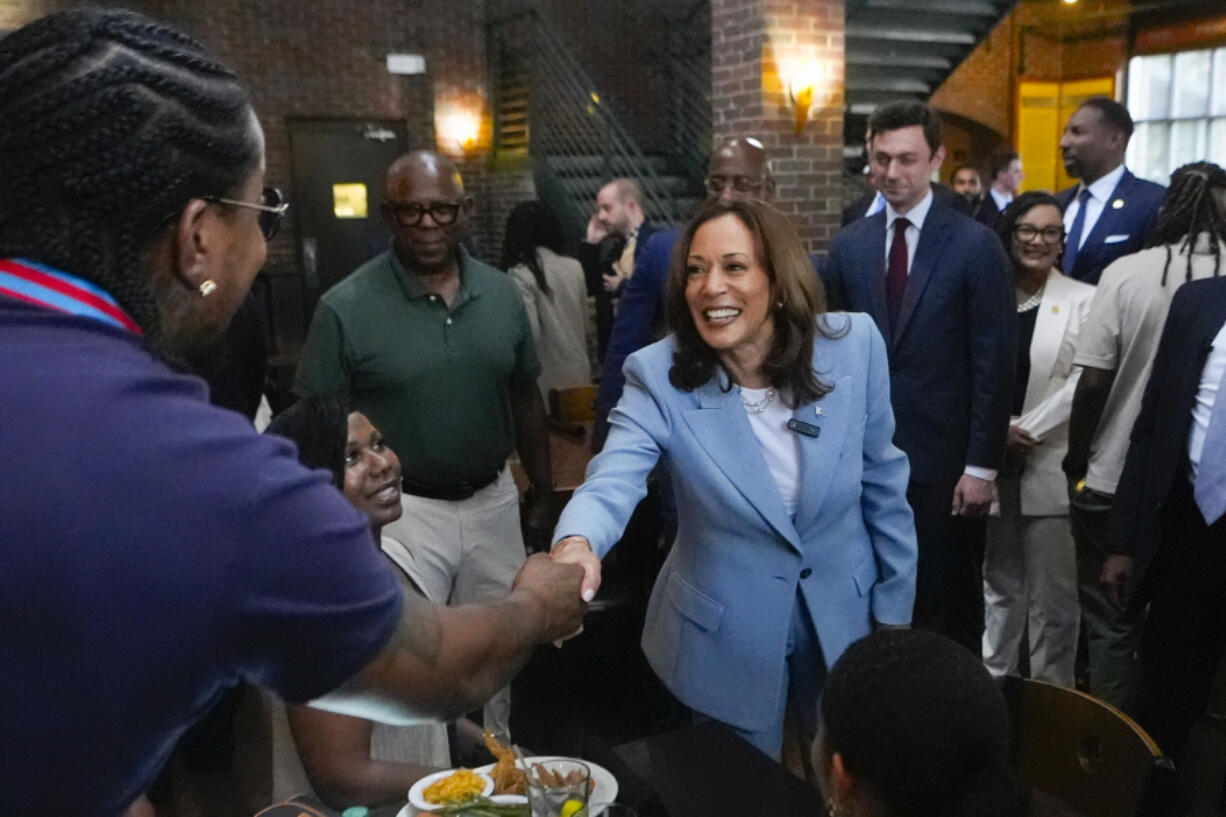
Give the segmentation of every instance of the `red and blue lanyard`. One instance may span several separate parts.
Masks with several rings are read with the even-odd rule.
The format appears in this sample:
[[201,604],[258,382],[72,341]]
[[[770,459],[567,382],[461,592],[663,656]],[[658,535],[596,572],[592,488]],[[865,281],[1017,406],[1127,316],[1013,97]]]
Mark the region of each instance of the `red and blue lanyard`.
[[25,259],[8,258],[0,260],[0,295],[9,297],[58,311],[90,318],[139,335],[144,334],[140,328],[107,292],[92,283],[42,264]]

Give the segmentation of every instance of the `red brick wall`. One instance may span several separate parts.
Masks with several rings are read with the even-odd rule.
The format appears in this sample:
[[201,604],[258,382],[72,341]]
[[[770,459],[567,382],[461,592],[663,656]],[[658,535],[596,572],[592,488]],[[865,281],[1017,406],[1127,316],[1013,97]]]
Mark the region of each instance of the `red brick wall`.
[[[844,0],[712,0],[712,102],[716,140],[749,135],[761,139],[770,157],[777,183],[776,204],[787,213],[811,251],[824,251],[838,226],[842,202],[842,124],[844,63]],[[824,77],[816,92],[813,109],[801,135],[794,134],[794,113],[787,99],[786,83],[795,66],[811,60],[823,67]]]
[[[957,115],[997,133],[1005,144],[1013,144],[1017,79],[1063,80],[1113,75],[1125,66],[1128,56],[1128,0],[1102,0],[1070,6],[1046,0],[1024,0],[990,32],[933,96],[931,102],[941,113]],[[974,132],[958,133],[963,126],[956,118],[947,118],[952,138],[957,140],[965,136],[974,161],[982,161],[987,156],[975,155]],[[948,161],[942,176],[947,176],[953,165]],[[979,146],[992,140],[978,139]]]

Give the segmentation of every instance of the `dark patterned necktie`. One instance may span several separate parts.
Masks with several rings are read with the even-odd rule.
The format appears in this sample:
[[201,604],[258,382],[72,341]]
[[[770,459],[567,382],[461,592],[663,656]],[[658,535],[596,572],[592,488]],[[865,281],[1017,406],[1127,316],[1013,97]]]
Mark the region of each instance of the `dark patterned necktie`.
[[887,305],[891,329],[895,329],[908,277],[908,250],[905,238],[905,233],[910,224],[908,220],[900,217],[894,221],[894,235],[888,258],[886,282]]

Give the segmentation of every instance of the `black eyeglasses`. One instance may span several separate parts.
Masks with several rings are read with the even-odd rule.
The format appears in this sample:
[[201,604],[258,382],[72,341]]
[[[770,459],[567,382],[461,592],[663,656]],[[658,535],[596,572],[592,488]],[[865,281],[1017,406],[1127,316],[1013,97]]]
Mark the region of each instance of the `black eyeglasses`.
[[289,205],[280,191],[272,187],[264,187],[259,204],[211,196],[202,196],[203,200],[225,205],[251,209],[259,211],[258,223],[265,240],[271,240],[276,234]]
[[1019,224],[1014,227],[1014,235],[1024,243],[1032,243],[1036,237],[1041,237],[1043,242],[1047,244],[1056,244],[1062,241],[1065,236],[1063,228],[1058,226],[1051,226],[1041,229],[1029,224]]
[[714,196],[720,195],[726,187],[731,186],[734,191],[741,193],[758,194],[764,187],[763,181],[749,176],[739,175],[729,177],[718,175],[708,176],[705,182],[708,192]]
[[429,213],[436,226],[447,226],[455,222],[463,202],[434,202],[428,205],[424,205],[416,203],[402,204],[389,204],[399,224],[404,227],[414,227],[420,224],[425,214]]

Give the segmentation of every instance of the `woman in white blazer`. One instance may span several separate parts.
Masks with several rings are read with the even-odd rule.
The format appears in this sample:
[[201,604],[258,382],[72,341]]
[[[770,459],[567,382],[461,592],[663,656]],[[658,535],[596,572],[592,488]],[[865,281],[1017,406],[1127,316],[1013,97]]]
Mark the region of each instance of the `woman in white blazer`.
[[824,314],[824,293],[807,255],[784,215],[760,201],[710,205],[697,215],[681,239],[669,282],[669,313],[675,334],[632,355],[625,365],[626,389],[611,417],[609,438],[555,528],[554,557],[585,566],[585,594],[599,586],[600,558],[619,540],[657,462],[664,464],[674,489],[678,519],[676,538],[651,594],[641,643],[651,666],[670,690],[700,716],[725,722],[769,755],[779,757],[784,712],[791,706],[803,736],[813,738],[817,695],[826,670],[849,644],[879,625],[909,625],[915,589],[916,544],[913,518],[905,497],[909,469],[905,455],[891,443],[894,430],[885,345],[870,317],[860,314]]
[[1033,192],[1020,195],[1003,214],[999,231],[1011,258],[1017,286],[1019,349],[1028,349],[1028,355],[1020,355],[1005,466],[998,477],[999,515],[989,518],[984,566],[985,602],[984,664],[995,677],[1016,672],[1023,632],[1028,633],[1030,677],[1072,687],[1079,622],[1075,553],[1068,515],[1067,483],[1060,466],[1067,449],[1068,422],[1079,371],[1072,364],[1078,334],[1088,312],[1094,288],[1064,276],[1056,265],[1065,247],[1062,215],[1055,198],[1045,193]]

